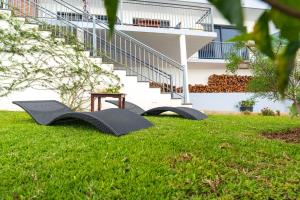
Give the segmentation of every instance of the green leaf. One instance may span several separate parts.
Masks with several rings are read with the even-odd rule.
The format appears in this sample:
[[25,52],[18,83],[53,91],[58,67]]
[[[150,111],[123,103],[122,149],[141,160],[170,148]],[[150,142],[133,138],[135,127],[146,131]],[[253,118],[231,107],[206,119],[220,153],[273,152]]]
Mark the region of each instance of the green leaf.
[[253,35],[252,33],[243,33],[245,34],[238,35],[228,40],[228,42],[238,42],[245,41],[254,40]]
[[254,27],[254,29],[252,33],[245,33],[237,36],[229,40],[232,42],[243,41],[247,41],[251,40],[255,41],[256,46],[260,51],[268,56],[272,59],[274,60],[274,55],[272,45],[272,38],[269,33],[269,15],[268,11],[265,11],[260,17],[256,23]]
[[244,26],[244,22],[243,9],[241,5],[241,1],[239,0],[207,0],[211,3],[216,6],[216,7],[230,23],[234,24],[238,27],[237,28],[243,32],[247,31],[246,30]]
[[106,9],[108,20],[110,30],[111,36],[114,30],[115,23],[117,20],[117,15],[119,0],[104,0],[104,4]]
[[269,26],[269,22],[270,20],[269,15],[269,11],[265,11],[259,18],[254,27],[254,29],[252,33],[251,33],[258,49],[263,53],[270,57],[272,59],[274,59],[274,55],[272,45],[272,39],[270,35]]
[[[270,12],[270,17],[275,25],[280,31],[280,33],[281,37],[285,38],[291,41],[298,40],[299,40],[300,24],[300,20],[296,18],[289,16],[273,8]],[[281,3],[285,5],[287,5],[291,7],[300,11],[300,5],[299,1],[291,0],[281,0]]]
[[300,41],[292,41],[294,42],[289,42],[287,46],[285,47],[284,51],[277,56],[277,60],[278,74],[278,85],[279,91],[282,96],[284,96],[284,93],[288,85],[289,81],[289,77],[295,66],[295,61],[297,52],[300,46]]

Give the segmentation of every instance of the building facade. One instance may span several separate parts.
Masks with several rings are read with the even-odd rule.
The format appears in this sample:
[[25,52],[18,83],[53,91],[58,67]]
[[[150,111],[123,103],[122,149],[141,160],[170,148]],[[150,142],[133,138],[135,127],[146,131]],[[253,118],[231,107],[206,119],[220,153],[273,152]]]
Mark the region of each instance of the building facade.
[[[240,33],[239,31],[225,20],[215,7],[205,1],[189,0],[120,0],[114,34],[111,37],[107,23],[107,17],[103,1],[97,0],[2,0],[2,8],[13,7],[19,9],[21,14],[26,17],[37,18],[44,23],[56,27],[61,31],[63,26],[76,35],[77,39],[84,44],[92,57],[100,57],[106,62],[113,63],[113,71],[126,70],[126,76],[137,76],[137,82],[146,82],[159,87],[162,94],[170,94],[170,99],[180,99],[183,104],[191,104],[188,84],[206,84],[209,76],[213,74],[226,74],[225,56],[231,51],[235,44],[227,41]],[[248,31],[252,31],[255,22],[266,7],[247,2],[244,3],[245,25]],[[238,75],[249,75],[250,73],[246,62],[239,67]],[[238,52],[245,60],[249,59],[249,53],[246,49]],[[135,92],[128,89],[126,93]],[[125,86],[130,82],[123,81]],[[134,84],[127,88],[135,88]]]
[[[225,19],[222,16],[212,5],[203,1],[171,1],[165,0],[161,1],[129,0],[122,0],[120,4],[116,25],[116,29],[128,35],[168,57],[181,64],[187,71],[187,75],[186,80],[188,84],[206,84],[208,77],[212,74],[225,74],[225,58],[235,44],[227,41],[240,33],[239,31]],[[107,18],[103,3],[98,0],[87,0],[85,6],[82,1],[66,0],[67,3],[79,9],[86,9],[86,11],[100,20],[106,22]],[[250,5],[246,2],[244,3],[245,21],[245,25],[248,31],[252,31],[255,22],[265,8],[265,6]],[[59,12],[56,10],[53,11],[68,18],[76,21],[75,16],[70,13]],[[246,65],[242,65],[238,73],[242,75],[250,75]],[[250,54],[245,50],[239,53],[247,60]],[[46,0],[40,2],[49,10],[53,9],[50,4],[46,5]],[[83,18],[80,16],[78,20]]]

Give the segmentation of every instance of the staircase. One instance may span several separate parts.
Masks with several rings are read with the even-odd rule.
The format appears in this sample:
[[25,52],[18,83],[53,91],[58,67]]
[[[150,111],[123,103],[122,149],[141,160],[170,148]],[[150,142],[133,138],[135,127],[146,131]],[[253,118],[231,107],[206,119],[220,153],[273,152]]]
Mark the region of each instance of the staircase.
[[[124,87],[122,92],[129,94],[127,100],[137,102],[137,99],[141,99],[141,95],[146,93],[148,97],[142,100],[149,103],[149,97],[156,97],[150,100],[150,104],[177,106],[184,102],[184,75],[182,66],[178,63],[159,52],[120,31],[116,30],[111,36],[107,23],[61,0],[41,0],[37,4],[35,0],[15,0],[8,2],[5,6],[11,10],[13,10],[15,15],[26,18],[27,23],[35,24],[39,26],[39,31],[51,31],[52,35],[72,41],[73,36],[82,44],[91,57],[101,59],[101,61],[112,63],[114,65],[107,65],[113,68],[116,74],[119,75],[123,83]],[[141,90],[139,93],[137,87]],[[154,107],[149,105],[145,107]]]

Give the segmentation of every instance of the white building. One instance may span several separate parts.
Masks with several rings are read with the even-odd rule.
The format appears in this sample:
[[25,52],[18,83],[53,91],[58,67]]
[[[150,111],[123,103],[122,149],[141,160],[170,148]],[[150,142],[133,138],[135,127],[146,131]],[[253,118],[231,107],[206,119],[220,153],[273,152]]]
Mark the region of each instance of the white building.
[[[127,99],[145,107],[153,107],[159,105],[177,105],[195,103],[190,101],[190,95],[188,91],[188,84],[206,84],[209,76],[213,74],[225,74],[225,56],[235,44],[226,41],[239,33],[233,25],[229,24],[213,6],[205,1],[195,0],[121,0],[115,28],[115,32],[111,38],[107,24],[107,15],[101,0],[87,0],[85,6],[82,0],[6,0],[4,5],[13,5],[21,10],[21,15],[40,19],[39,20],[57,27],[68,27],[70,31],[76,35],[79,40],[85,44],[87,50],[91,51],[91,56],[101,57],[104,62],[113,63],[113,69],[121,78],[124,84],[123,92],[127,93]],[[248,31],[252,31],[255,21],[267,7],[263,4],[256,1],[246,1],[243,3],[245,16],[245,25]],[[237,72],[242,75],[250,75],[246,64]],[[245,50],[240,52],[243,57],[248,58],[248,52]],[[161,87],[159,88],[149,88],[149,83]],[[137,88],[141,89],[137,93]]]

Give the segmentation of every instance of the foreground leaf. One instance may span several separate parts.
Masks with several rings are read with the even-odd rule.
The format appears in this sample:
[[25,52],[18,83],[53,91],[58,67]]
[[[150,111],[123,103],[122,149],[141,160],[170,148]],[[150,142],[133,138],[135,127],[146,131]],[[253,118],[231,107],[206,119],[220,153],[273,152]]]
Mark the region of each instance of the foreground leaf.
[[252,34],[254,40],[258,49],[263,53],[270,57],[272,59],[274,59],[274,55],[272,45],[272,39],[270,35],[269,26],[269,12],[267,11],[265,11],[260,17],[256,23],[254,27],[254,30]]
[[283,52],[277,56],[278,77],[278,83],[279,91],[282,96],[284,96],[284,93],[288,85],[289,81],[289,77],[295,66],[295,60],[297,52],[300,46],[300,42],[299,41],[295,41],[293,42],[289,42],[289,43]]
[[114,26],[116,21],[117,21],[117,15],[119,0],[104,0],[104,4],[107,12],[108,22],[110,30],[111,35],[112,34],[114,30]]
[[209,0],[209,2],[216,6],[216,7],[230,23],[235,24],[239,30],[240,30],[243,32],[247,31],[246,30],[244,26],[244,22],[243,9],[241,5],[241,1],[239,0]]
[[[280,36],[287,39],[291,41],[299,40],[300,26],[300,20],[296,18],[287,15],[279,11],[274,8],[272,8],[270,12],[270,17],[274,24],[275,24],[276,28],[280,30]],[[300,13],[300,5],[299,1],[293,0],[280,0],[282,4],[286,5],[294,9],[298,9]]]
[[272,59],[274,59],[274,55],[272,45],[272,38],[269,33],[269,15],[268,11],[267,11],[263,13],[255,24],[253,32],[249,33],[245,33],[237,36],[229,40],[232,42],[244,41],[248,41],[251,40],[255,41],[255,44],[258,49]]

